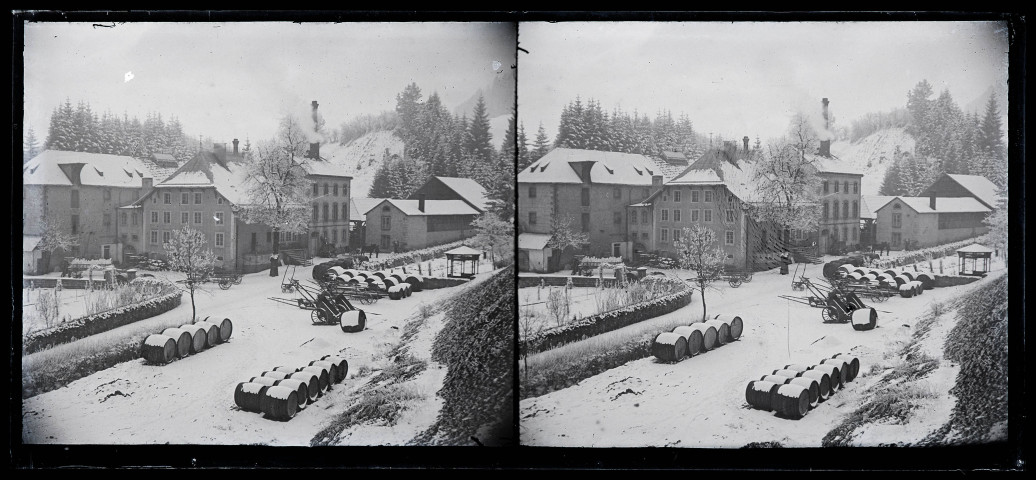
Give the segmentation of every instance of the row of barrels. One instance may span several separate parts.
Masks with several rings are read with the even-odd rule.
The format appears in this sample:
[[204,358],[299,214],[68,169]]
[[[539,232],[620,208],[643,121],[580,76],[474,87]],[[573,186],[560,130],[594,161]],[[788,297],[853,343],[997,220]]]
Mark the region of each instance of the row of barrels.
[[235,387],[234,398],[236,405],[246,411],[264,414],[266,418],[281,420],[289,420],[308,405],[316,401],[335,385],[341,383],[348,375],[348,363],[345,358],[335,355],[325,355],[319,360],[312,361],[305,367],[294,368],[279,366],[239,384]]
[[402,283],[402,284],[390,286],[387,290],[389,298],[393,300],[399,300],[408,297],[412,294],[412,288],[411,284],[407,283]]
[[704,322],[698,322],[685,326],[677,326],[670,332],[664,332],[657,335],[652,344],[651,350],[653,355],[660,360],[666,362],[676,362],[714,349],[739,339],[743,330],[743,321],[740,316],[722,314]]
[[164,365],[177,358],[183,358],[228,341],[232,335],[233,327],[231,320],[226,318],[218,322],[209,322],[207,317],[202,322],[167,328],[159,334],[153,334],[146,337],[142,344],[141,355],[147,364]]
[[866,282],[881,286],[885,286],[897,289],[906,299],[920,294],[935,287],[934,275],[924,272],[914,272],[903,270],[886,269],[882,270],[863,267],[851,267],[847,265],[841,265],[838,270],[843,277],[858,283]]
[[791,364],[775,370],[757,380],[750,381],[746,389],[746,399],[749,405],[757,409],[776,412],[782,418],[801,419],[808,411],[827,399],[857,377],[860,364],[857,357],[839,353],[812,365]]
[[414,274],[396,273],[385,271],[380,271],[372,272],[353,269],[348,269],[338,266],[327,268],[327,275],[334,281],[345,284],[356,284],[365,283],[380,290],[387,291],[392,287],[405,285],[414,291],[420,291],[424,281],[422,276]]

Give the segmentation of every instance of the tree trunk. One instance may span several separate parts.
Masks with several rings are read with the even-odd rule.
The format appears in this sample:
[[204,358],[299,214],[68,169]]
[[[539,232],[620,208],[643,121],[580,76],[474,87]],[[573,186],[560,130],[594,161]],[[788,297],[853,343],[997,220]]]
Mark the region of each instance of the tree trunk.
[[701,284],[700,288],[702,299],[703,309],[703,313],[702,322],[705,322],[707,319],[707,308],[705,298],[705,286]]
[[193,283],[189,283],[189,290],[191,299],[192,307],[192,323],[194,323],[197,319],[195,302],[194,297],[194,293],[195,289]]

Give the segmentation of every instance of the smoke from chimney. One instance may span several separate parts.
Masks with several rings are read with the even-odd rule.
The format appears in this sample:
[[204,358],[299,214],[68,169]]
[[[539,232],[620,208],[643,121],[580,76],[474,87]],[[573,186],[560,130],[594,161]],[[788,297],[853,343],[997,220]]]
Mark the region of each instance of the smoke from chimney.
[[[318,102],[314,100],[312,103],[312,118],[314,139],[318,138],[317,137],[318,115]],[[312,159],[319,159],[319,148],[320,144],[318,139],[318,141],[310,143],[309,153],[308,157]]]
[[818,154],[821,156],[829,158],[831,155],[830,150],[831,138],[829,122],[829,113],[828,108],[829,102],[828,98],[823,98],[822,101],[823,109],[824,131],[820,134],[822,139],[820,143]]

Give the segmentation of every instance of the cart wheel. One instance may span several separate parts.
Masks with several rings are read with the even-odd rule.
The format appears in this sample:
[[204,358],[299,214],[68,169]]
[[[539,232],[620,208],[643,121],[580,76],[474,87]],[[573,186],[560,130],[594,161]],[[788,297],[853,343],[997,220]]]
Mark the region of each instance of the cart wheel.
[[824,323],[833,323],[838,321],[837,312],[835,307],[827,306],[822,311],[822,315]]
[[230,288],[232,284],[232,282],[227,280],[220,280],[219,283],[219,287],[224,290],[226,290]]
[[311,319],[312,323],[316,325],[328,323],[322,310],[313,310],[311,314]]
[[732,278],[729,282],[730,286],[734,288],[735,288],[739,287],[742,283],[741,279],[739,278]]
[[747,283],[747,282],[751,282],[751,281],[753,277],[753,273],[749,272],[744,278],[743,281]]
[[242,281],[243,276],[239,276],[235,278],[234,284],[236,285],[240,285]]

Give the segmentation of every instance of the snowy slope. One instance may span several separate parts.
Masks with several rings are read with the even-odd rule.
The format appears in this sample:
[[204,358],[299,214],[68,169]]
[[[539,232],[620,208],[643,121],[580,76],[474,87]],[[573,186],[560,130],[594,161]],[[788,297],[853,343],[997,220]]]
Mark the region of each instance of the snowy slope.
[[369,133],[344,145],[334,144],[321,145],[320,156],[335,164],[342,166],[347,174],[353,177],[351,184],[353,197],[366,197],[370,189],[375,174],[382,162],[386,149],[392,154],[402,155],[404,146],[402,140],[391,132],[382,130]]
[[897,147],[902,151],[913,153],[915,146],[915,139],[906,132],[904,128],[891,128],[878,131],[854,143],[838,140],[831,143],[831,153],[842,161],[864,174],[861,187],[863,195],[876,195],[887,170],[891,163]]

